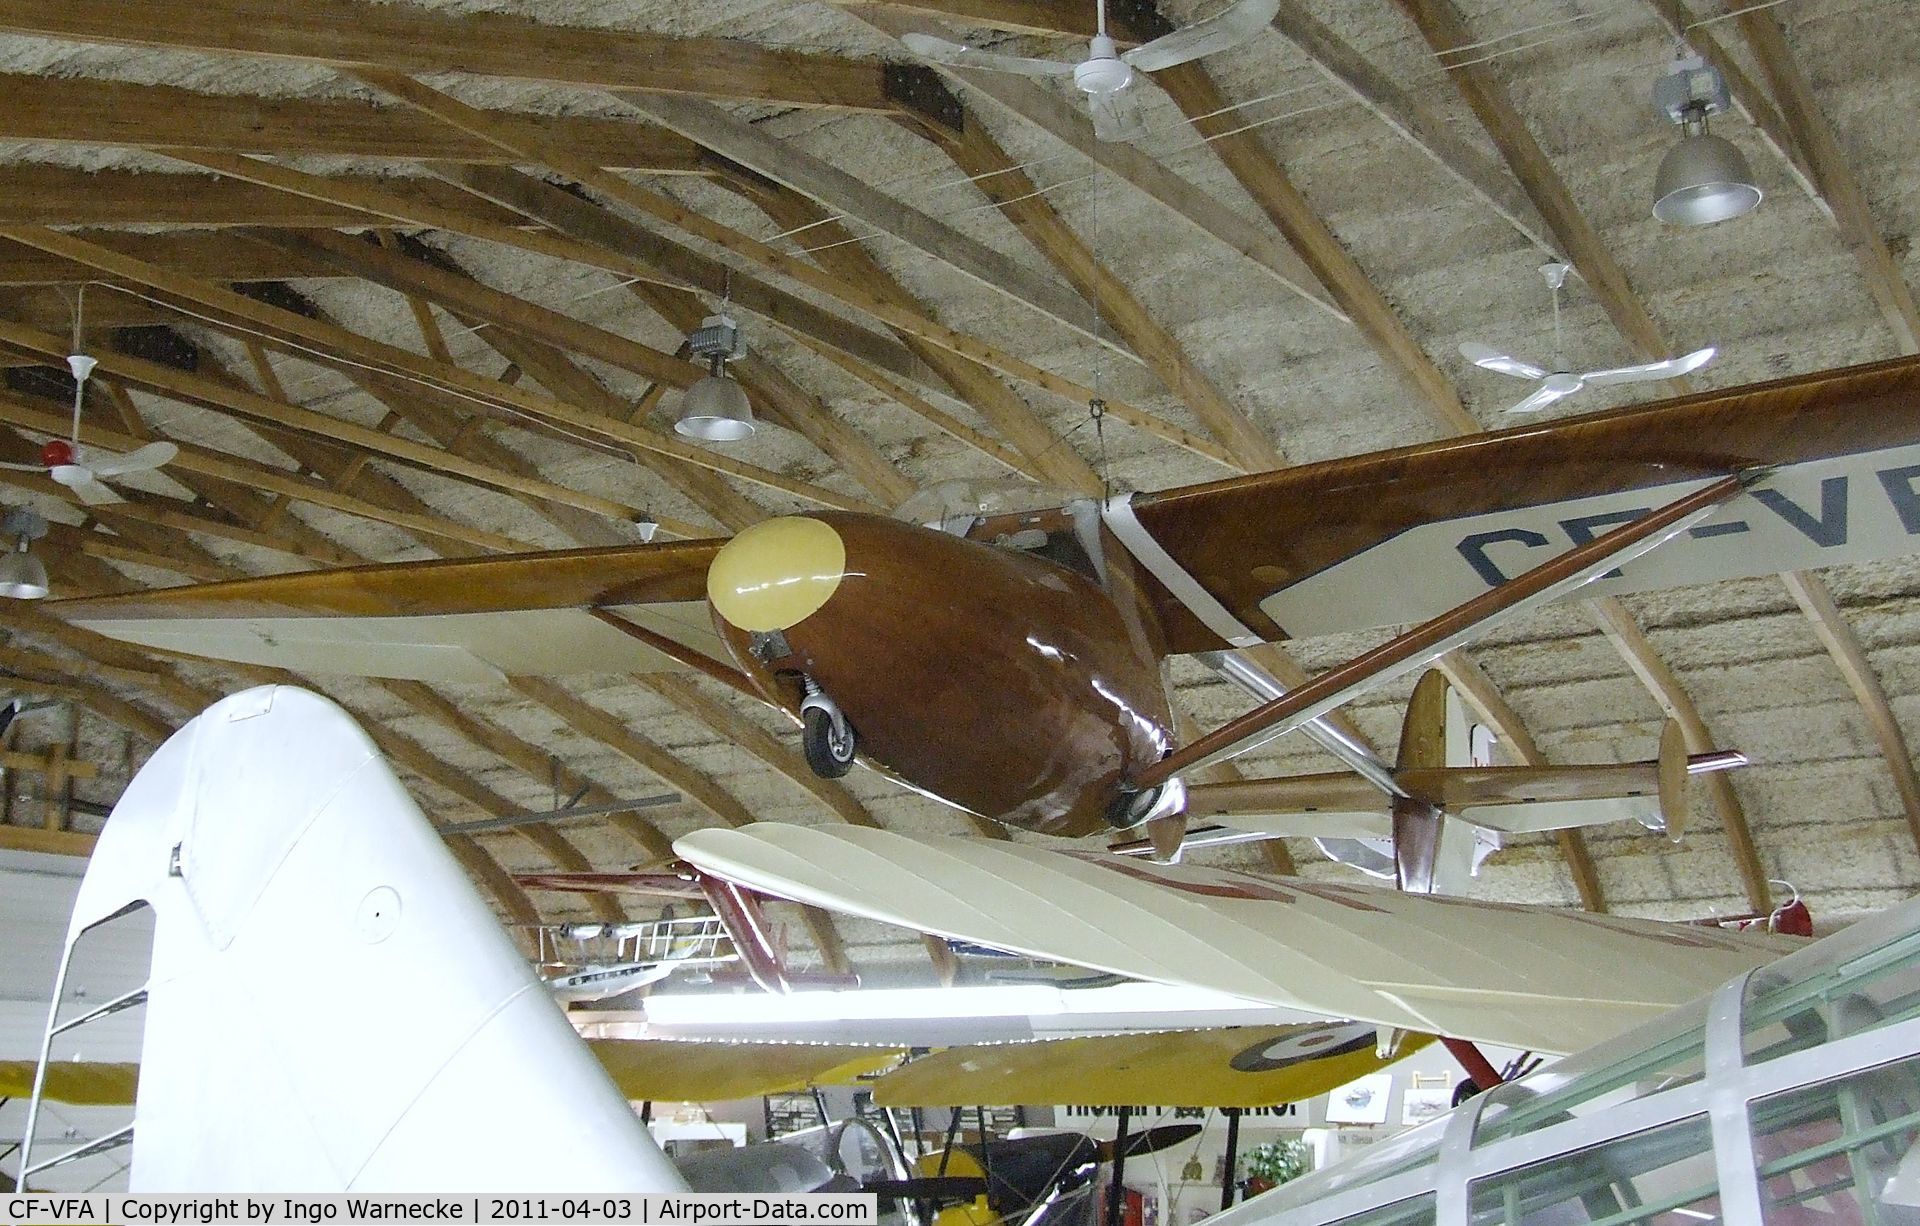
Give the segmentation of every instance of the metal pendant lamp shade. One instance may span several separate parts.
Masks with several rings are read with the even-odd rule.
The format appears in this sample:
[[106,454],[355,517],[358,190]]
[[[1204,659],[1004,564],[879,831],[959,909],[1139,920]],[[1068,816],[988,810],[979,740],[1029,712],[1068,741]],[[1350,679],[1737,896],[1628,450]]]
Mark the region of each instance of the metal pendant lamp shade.
[[1762,193],[1743,154],[1729,140],[1706,133],[1703,123],[1696,129],[1690,123],[1686,137],[1664,156],[1656,177],[1654,215],[1663,222],[1676,225],[1704,225],[1734,218],[1749,212],[1761,202]]
[[45,565],[28,551],[29,542],[23,537],[15,548],[0,559],[0,597],[19,599],[38,599],[49,595],[49,577]]
[[714,372],[693,385],[684,395],[675,424],[676,433],[706,442],[725,442],[741,440],[753,434],[756,426],[748,398],[738,382],[724,372],[724,363],[715,361]]

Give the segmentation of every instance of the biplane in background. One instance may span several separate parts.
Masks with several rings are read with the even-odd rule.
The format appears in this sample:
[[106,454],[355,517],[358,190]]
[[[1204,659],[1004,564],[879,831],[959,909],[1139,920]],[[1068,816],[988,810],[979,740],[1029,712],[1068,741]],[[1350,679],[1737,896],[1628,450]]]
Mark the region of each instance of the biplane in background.
[[[698,669],[771,703],[801,722],[807,758],[821,774],[844,773],[860,750],[906,785],[993,821],[1065,837],[1144,825],[1164,857],[1178,847],[1185,817],[1183,775],[1292,729],[1306,727],[1387,793],[1396,849],[1436,843],[1436,797],[1396,782],[1394,771],[1313,721],[1526,609],[1573,592],[1610,594],[1892,556],[1914,550],[1920,529],[1920,360],[1910,358],[1154,493],[1008,509],[934,490],[887,516],[836,511],[781,516],[714,540],[376,566],[228,582],[61,603],[54,610],[88,629],[160,649],[323,672],[467,682],[520,674]],[[1248,714],[1181,746],[1160,664],[1167,655],[1206,653],[1263,697]],[[1244,652],[1268,641],[1412,622],[1419,625],[1289,693]],[[1402,883],[1419,887],[1432,866],[1400,863]]]

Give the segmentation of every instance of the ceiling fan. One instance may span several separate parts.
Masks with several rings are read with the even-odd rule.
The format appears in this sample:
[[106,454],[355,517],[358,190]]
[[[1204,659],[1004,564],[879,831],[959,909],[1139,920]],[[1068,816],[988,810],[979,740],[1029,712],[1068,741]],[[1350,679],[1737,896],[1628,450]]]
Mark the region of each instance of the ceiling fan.
[[1090,41],[1088,58],[1077,63],[1002,55],[918,32],[903,35],[904,44],[917,55],[935,62],[1046,78],[1071,76],[1076,87],[1088,96],[1095,135],[1103,141],[1125,141],[1145,134],[1138,107],[1137,74],[1169,68],[1241,44],[1266,26],[1278,11],[1280,0],[1239,0],[1211,18],[1165,35],[1121,54],[1107,31],[1105,0],[1097,0],[1097,32]]
[[1510,413],[1534,413],[1587,387],[1676,379],[1708,365],[1717,354],[1715,347],[1708,346],[1674,358],[1602,370],[1573,372],[1566,369],[1561,333],[1559,295],[1571,266],[1557,261],[1542,265],[1539,271],[1552,290],[1556,356],[1561,368],[1551,370],[1516,358],[1483,344],[1469,342],[1459,345],[1459,352],[1476,366],[1518,378],[1534,381],[1538,384],[1528,395],[1503,411]]
[[82,503],[91,506],[121,502],[125,499],[104,483],[104,479],[155,469],[171,461],[179,452],[172,442],[152,442],[127,453],[113,453],[80,447],[79,426],[86,382],[96,364],[96,358],[76,352],[66,358],[74,383],[72,427],[68,439],[52,439],[42,447],[38,464],[0,462],[0,468],[22,471],[46,471],[53,481],[74,491]]

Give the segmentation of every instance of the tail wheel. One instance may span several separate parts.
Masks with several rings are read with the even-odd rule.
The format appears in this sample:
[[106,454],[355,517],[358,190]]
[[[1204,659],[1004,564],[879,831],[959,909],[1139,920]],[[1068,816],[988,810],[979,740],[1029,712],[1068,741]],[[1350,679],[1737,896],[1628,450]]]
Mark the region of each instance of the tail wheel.
[[830,779],[844,777],[853,765],[857,752],[857,736],[852,726],[822,707],[815,706],[804,709],[802,746],[806,760],[816,775]]

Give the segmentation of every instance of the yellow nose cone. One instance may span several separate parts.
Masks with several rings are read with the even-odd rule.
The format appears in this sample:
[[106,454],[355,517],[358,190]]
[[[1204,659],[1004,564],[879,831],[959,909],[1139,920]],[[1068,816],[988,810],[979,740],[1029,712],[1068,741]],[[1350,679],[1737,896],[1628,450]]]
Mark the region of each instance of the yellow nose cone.
[[844,575],[845,546],[836,529],[819,520],[801,517],[778,517],[753,525],[737,535],[719,550],[709,568],[706,591],[711,605],[728,624],[747,632],[787,630],[815,612],[835,593]]

